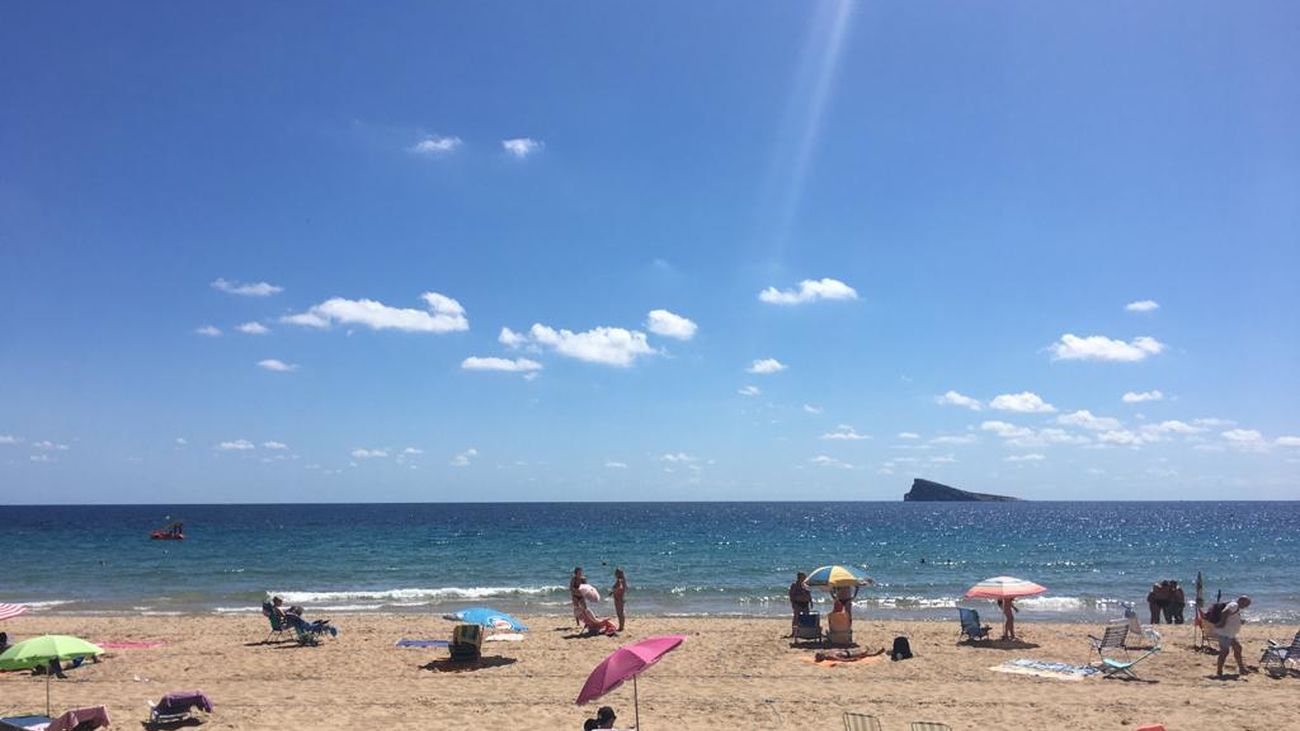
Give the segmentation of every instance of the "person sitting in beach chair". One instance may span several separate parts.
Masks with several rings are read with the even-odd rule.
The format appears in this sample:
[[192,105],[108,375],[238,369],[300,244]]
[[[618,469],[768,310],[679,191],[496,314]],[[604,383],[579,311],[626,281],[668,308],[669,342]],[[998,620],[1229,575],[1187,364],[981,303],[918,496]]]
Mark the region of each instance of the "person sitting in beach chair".
[[193,715],[193,711],[200,710],[209,714],[213,712],[213,704],[201,690],[171,692],[164,695],[157,704],[150,702],[150,718],[146,725],[150,727],[168,727],[183,724],[189,725],[189,721],[199,722],[198,718]]
[[1289,646],[1270,639],[1261,657],[1260,664],[1272,677],[1281,677],[1287,674],[1288,663],[1292,664],[1296,669],[1300,671],[1300,631],[1297,630]]
[[977,611],[973,609],[958,607],[960,622],[959,642],[964,638],[970,641],[988,641],[991,627],[987,625],[982,625]]
[[284,634],[291,631],[291,627],[285,617],[285,612],[272,602],[270,601],[262,603],[262,612],[268,619],[271,629],[263,644],[269,643],[274,638],[283,638]]
[[458,624],[453,629],[452,639],[449,648],[450,659],[455,662],[477,662],[481,657],[481,651],[483,640],[483,627],[475,624]]
[[835,647],[844,647],[853,645],[852,622],[851,616],[846,607],[837,601],[834,610],[828,615],[827,620],[828,629],[826,637],[828,645]]
[[328,620],[318,620],[309,622],[297,614],[285,613],[284,618],[295,633],[295,637],[300,645],[315,645],[319,643],[319,638],[324,635],[337,636],[338,630],[330,624]]
[[617,628],[615,623],[609,619],[596,617],[591,611],[585,604],[581,607],[580,620],[588,635],[603,634],[609,636],[614,636],[617,632]]

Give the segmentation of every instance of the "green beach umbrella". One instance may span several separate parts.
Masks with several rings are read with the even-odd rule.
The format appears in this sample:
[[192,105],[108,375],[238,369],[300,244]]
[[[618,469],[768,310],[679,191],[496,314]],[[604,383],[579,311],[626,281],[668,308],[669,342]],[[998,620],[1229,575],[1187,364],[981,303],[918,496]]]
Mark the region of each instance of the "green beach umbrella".
[[[64,660],[101,654],[105,651],[96,645],[76,637],[56,635],[45,635],[16,643],[0,655],[0,670],[14,670],[29,669],[46,664],[55,659]],[[52,673],[46,672],[47,702],[46,716],[50,715],[50,681]]]

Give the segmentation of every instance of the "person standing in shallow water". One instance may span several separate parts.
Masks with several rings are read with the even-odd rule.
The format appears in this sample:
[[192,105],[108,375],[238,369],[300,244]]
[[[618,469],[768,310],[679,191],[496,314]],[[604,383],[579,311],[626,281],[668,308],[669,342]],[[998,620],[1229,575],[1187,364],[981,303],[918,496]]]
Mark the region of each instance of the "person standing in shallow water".
[[613,599],[616,614],[618,622],[618,631],[623,632],[625,624],[625,614],[624,609],[625,595],[627,588],[627,583],[624,571],[620,568],[615,568],[614,575],[615,580],[610,592]]
[[571,594],[571,599],[575,621],[578,626],[582,626],[582,617],[583,611],[586,607],[586,602],[579,589],[582,584],[586,583],[586,579],[584,575],[581,567],[575,567],[569,586]]

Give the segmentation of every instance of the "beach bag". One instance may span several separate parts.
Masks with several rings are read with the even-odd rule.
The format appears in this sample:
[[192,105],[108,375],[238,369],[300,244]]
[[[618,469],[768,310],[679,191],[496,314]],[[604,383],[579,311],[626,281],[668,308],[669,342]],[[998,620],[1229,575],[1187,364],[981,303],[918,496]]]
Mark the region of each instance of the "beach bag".
[[909,641],[906,637],[900,636],[895,638],[890,656],[891,660],[895,661],[913,658]]
[[1218,627],[1223,622],[1226,603],[1222,602],[1218,602],[1211,605],[1203,615],[1205,620]]

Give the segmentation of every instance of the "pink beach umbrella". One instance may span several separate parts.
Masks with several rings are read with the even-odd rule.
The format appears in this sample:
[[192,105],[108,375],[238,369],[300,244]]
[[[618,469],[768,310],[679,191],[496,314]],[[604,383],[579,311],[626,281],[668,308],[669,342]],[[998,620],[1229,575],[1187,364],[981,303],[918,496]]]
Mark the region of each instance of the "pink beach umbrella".
[[623,646],[613,652],[592,671],[577,698],[576,705],[583,705],[612,691],[631,678],[634,686],[634,724],[637,729],[641,728],[639,721],[639,700],[637,696],[636,676],[658,661],[661,657],[678,647],[687,637],[683,635],[652,636],[639,642]]
[[966,592],[965,597],[970,598],[1005,599],[1040,594],[1048,591],[1045,587],[1030,581],[1007,576],[998,576],[981,581]]
[[8,619],[25,614],[28,610],[27,606],[20,604],[0,604],[0,620]]

